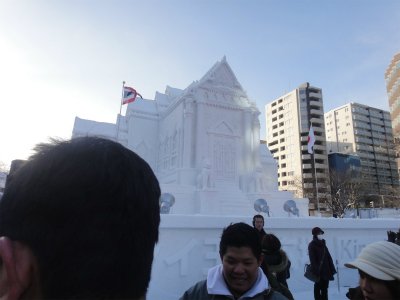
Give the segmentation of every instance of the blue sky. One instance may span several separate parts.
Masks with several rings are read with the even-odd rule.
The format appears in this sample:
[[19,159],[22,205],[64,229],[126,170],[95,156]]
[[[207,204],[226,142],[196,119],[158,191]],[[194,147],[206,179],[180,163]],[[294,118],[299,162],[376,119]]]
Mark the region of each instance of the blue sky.
[[[265,127],[264,104],[306,82],[323,89],[325,111],[352,101],[388,110],[384,73],[394,54],[400,51],[400,0],[337,0],[333,1],[313,0],[240,1],[230,0],[150,0],[146,1],[58,0],[54,1],[26,0],[0,0],[0,161],[7,163],[16,158],[26,158],[33,146],[52,137],[70,138],[75,116],[106,122],[114,122],[119,109],[122,81],[135,88],[146,98],[153,98],[156,91],[164,92],[166,85],[184,89],[193,81],[201,78],[213,64],[225,55],[235,74],[250,98],[256,102],[260,111],[261,126]],[[265,128],[261,129],[261,137],[265,137]]]

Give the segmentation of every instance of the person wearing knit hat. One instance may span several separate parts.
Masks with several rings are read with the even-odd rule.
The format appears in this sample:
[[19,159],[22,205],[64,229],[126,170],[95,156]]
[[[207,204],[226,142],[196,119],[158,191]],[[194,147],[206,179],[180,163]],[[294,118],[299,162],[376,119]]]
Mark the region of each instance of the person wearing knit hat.
[[345,263],[345,266],[349,268],[358,269],[360,277],[360,287],[365,299],[396,300],[400,299],[400,246],[387,241],[380,241],[368,245],[364,248],[362,250],[357,258],[353,262]]

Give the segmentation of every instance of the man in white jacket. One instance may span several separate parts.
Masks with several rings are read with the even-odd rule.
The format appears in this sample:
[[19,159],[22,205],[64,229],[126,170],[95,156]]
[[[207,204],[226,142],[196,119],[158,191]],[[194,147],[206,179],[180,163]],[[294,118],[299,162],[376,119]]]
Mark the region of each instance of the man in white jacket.
[[260,267],[263,257],[258,233],[254,228],[244,223],[238,223],[230,225],[224,229],[221,238],[219,249],[220,256],[222,263],[210,269],[206,280],[200,281],[184,293],[180,300],[204,300],[209,299],[216,300],[231,299],[240,300],[244,299],[261,300],[286,300],[287,298],[277,292],[268,289],[268,281]]

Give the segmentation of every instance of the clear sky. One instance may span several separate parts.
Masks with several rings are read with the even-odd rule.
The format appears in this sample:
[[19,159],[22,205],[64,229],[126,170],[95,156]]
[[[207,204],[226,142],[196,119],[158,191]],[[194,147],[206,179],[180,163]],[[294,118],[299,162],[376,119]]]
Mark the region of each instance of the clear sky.
[[122,81],[136,88],[145,98],[153,99],[156,91],[164,92],[166,85],[183,89],[193,81],[200,79],[224,54],[250,99],[256,102],[261,112],[261,138],[265,137],[264,105],[306,81],[323,89],[325,112],[351,101],[389,110],[384,73],[394,54],[400,51],[400,0],[275,0],[148,0],[144,1],[64,0],[0,0],[0,160],[8,164],[13,159],[27,157],[36,143],[46,141],[51,137],[70,138],[75,116],[105,122],[115,122],[119,109]]

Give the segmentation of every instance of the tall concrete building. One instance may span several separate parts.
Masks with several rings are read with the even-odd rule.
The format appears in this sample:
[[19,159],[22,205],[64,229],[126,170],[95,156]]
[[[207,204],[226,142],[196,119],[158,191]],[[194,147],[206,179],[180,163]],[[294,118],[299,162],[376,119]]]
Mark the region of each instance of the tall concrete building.
[[[273,156],[278,162],[278,181],[279,189],[294,192],[297,197],[305,197],[310,199],[310,206],[309,204],[310,216],[315,214],[319,211],[324,212],[327,207],[325,202],[329,197],[330,192],[328,170],[328,159],[327,155],[325,134],[322,90],[307,83],[301,85],[296,89],[276,99],[265,106],[266,112],[266,127],[268,148]],[[311,123],[314,130],[315,136],[314,155],[307,152],[308,136]]]
[[[393,58],[385,73],[385,77],[391,117],[393,129],[393,135],[397,145],[400,145],[400,51]],[[400,173],[400,157],[399,153],[400,151],[399,146],[396,147],[397,155],[397,168]]]
[[361,165],[361,175],[363,183],[365,183],[365,190],[366,194],[384,195],[390,193],[392,187],[397,187],[399,184],[399,177],[393,147],[393,138],[391,121],[389,112],[357,103],[349,103],[325,113],[325,122],[327,145],[328,152],[335,152],[351,154],[356,154],[360,157]]
[[390,110],[391,117],[393,129],[393,134],[395,139],[400,139],[400,52],[393,57],[393,58],[385,73],[385,77]]

